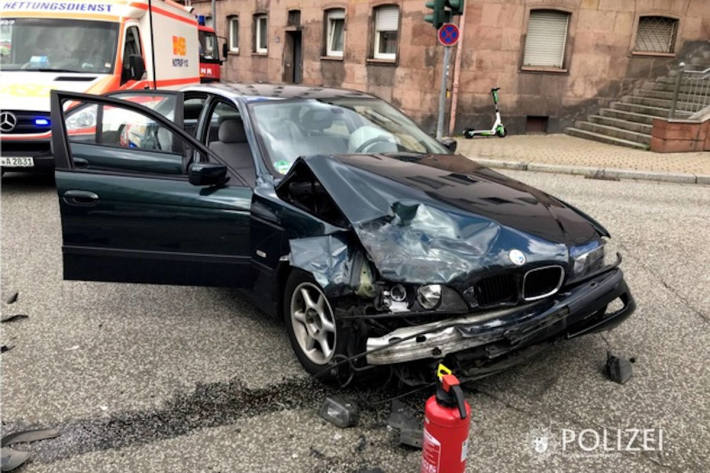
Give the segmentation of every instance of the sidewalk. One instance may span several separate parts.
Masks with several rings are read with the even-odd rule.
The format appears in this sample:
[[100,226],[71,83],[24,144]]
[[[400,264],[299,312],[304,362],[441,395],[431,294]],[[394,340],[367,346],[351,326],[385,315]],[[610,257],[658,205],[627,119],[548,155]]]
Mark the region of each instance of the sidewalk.
[[487,166],[546,172],[554,172],[612,178],[625,178],[687,183],[710,184],[710,152],[676,153],[657,153],[626,148],[560,134],[549,135],[517,135],[499,138],[458,139],[458,152],[471,158],[479,160]]

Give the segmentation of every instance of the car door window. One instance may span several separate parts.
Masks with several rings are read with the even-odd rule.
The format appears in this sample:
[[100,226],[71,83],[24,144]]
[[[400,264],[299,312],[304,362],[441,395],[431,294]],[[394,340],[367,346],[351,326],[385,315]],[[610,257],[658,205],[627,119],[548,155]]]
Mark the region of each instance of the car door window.
[[[68,142],[74,162],[75,167],[91,170],[179,175],[184,173],[185,165],[190,155],[190,147],[185,144],[183,139],[145,113],[115,105],[88,102],[80,103],[67,113],[65,123]],[[143,95],[144,105],[155,110],[162,106],[165,115],[169,120],[171,114],[166,111],[176,99],[174,95],[158,97]],[[138,155],[135,151],[142,151]]]
[[233,105],[219,100],[213,107],[209,115],[205,132],[207,146],[218,155],[227,167],[231,174],[235,174],[250,185],[254,185],[256,176],[253,158],[247,138],[243,121],[238,109]]

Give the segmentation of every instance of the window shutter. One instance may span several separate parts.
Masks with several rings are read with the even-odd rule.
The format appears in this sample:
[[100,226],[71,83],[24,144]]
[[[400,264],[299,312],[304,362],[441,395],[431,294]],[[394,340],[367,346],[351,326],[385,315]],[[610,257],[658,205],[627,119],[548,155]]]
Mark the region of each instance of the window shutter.
[[385,6],[377,8],[376,13],[376,21],[375,23],[376,31],[398,31],[399,15],[399,9],[395,6]]
[[677,20],[665,17],[649,16],[640,18],[639,23],[635,48],[636,51],[669,53],[673,51],[673,46],[677,25]]
[[524,66],[534,66],[563,68],[564,54],[567,36],[569,14],[564,12],[541,10],[533,10],[530,14],[524,53]]
[[343,9],[334,9],[328,11],[328,18],[333,19],[344,19],[345,17],[345,10]]

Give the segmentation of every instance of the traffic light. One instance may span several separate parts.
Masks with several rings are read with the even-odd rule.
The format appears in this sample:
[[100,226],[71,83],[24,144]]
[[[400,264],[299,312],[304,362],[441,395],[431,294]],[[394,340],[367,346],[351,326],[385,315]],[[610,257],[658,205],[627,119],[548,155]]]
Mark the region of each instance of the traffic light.
[[439,29],[447,20],[447,12],[445,8],[447,0],[435,0],[426,2],[425,6],[433,11],[429,14],[424,16],[425,21],[431,23],[435,29]]
[[434,0],[432,1],[426,2],[425,6],[433,11],[429,14],[425,15],[425,21],[431,23],[438,30],[443,24],[451,22],[453,16],[461,15],[463,12],[464,4],[464,0]]
[[451,16],[459,16],[463,14],[464,6],[464,0],[446,0],[446,5],[451,11]]

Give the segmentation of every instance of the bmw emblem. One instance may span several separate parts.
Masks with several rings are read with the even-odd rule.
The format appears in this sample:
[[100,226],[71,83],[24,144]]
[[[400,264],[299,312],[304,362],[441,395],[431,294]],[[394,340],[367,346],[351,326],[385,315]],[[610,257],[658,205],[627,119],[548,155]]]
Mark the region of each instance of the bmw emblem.
[[518,249],[514,249],[509,252],[509,257],[512,263],[518,266],[522,266],[526,262],[526,258],[524,254],[519,250]]

